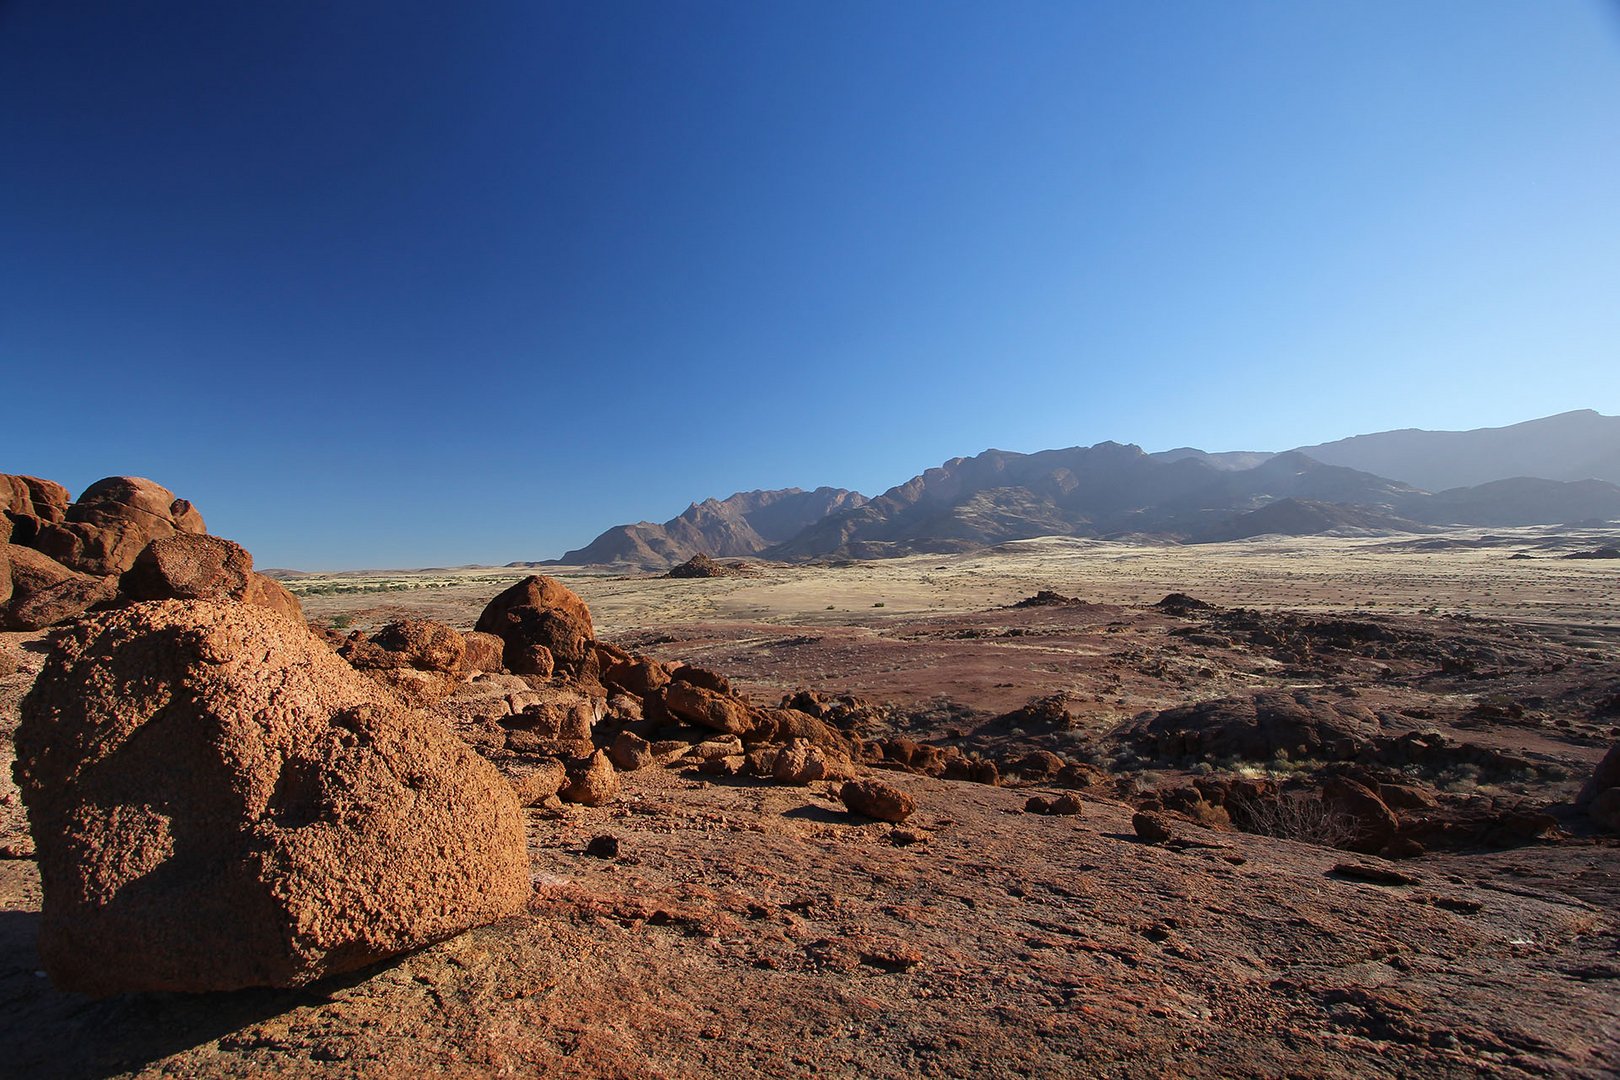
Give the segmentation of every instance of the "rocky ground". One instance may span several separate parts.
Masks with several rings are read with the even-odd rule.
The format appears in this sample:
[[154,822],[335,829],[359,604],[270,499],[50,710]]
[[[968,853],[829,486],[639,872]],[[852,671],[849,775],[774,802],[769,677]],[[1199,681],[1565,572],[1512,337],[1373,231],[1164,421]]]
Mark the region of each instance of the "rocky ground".
[[[525,811],[536,890],[527,915],[468,932],[382,966],[296,990],[90,998],[56,992],[38,972],[39,877],[29,857],[0,859],[0,1059],[20,1075],[513,1075],[694,1076],[742,1070],[788,1075],[1611,1075],[1620,1069],[1620,841],[1572,805],[1579,787],[1620,731],[1620,650],[1613,561],[1558,561],[1559,549],[1471,542],[1421,551],[1347,542],[1332,562],[1310,541],[1289,552],[1256,544],[1198,566],[1181,550],[1133,577],[1139,556],[1070,545],[934,561],[812,569],[759,568],[758,577],[674,581],[569,577],[595,613],[599,637],[667,662],[702,662],[764,705],[799,688],[867,754],[859,769],[905,789],[919,809],[898,826],[849,815],[830,782],[782,785],[686,757],[620,774],[619,796],[595,807],[548,800]],[[468,627],[498,586],[442,574],[431,587],[302,592],[306,613],[325,623],[370,627],[410,611]],[[1334,790],[1350,829],[1328,837],[1320,819],[1256,836],[1239,794],[1275,801]],[[40,663],[37,634],[0,641],[0,705],[8,718]],[[0,790],[0,830],[12,856],[29,854],[14,789]],[[945,779],[944,752],[998,765],[999,785]],[[1144,808],[1169,826],[1169,840],[1145,841],[1133,819]],[[1374,838],[1356,790],[1370,793],[1390,818]],[[1030,812],[1042,808],[1067,795],[1078,814]],[[1172,590],[1214,603],[1159,603]]]

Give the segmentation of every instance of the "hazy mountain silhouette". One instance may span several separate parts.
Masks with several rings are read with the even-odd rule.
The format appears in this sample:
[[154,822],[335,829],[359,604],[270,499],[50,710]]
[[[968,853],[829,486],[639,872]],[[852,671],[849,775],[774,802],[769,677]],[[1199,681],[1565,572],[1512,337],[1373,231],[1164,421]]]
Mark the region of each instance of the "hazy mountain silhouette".
[[1504,427],[1456,431],[1397,430],[1364,435],[1297,449],[1324,463],[1340,465],[1394,478],[1431,492],[1478,485],[1522,476],[1561,481],[1596,479],[1620,484],[1620,417],[1605,416],[1591,410],[1578,410]]
[[[1582,410],[1509,427],[1465,432],[1391,431],[1278,454],[1247,452],[1208,453],[1188,447],[1150,454],[1133,445],[1110,442],[1025,454],[996,450],[945,462],[872,499],[841,489],[758,491],[698,503],[662,526],[645,522],[611,528],[586,547],[565,553],[560,562],[666,568],[701,553],[724,557],[758,554],[773,559],[870,558],[970,550],[1012,540],[1052,535],[1109,538],[1141,535],[1188,542],[1229,540],[1267,534],[1365,533],[1459,525],[1504,526],[1620,519],[1620,439],[1620,419]],[[1484,477],[1473,484],[1422,486],[1408,477],[1440,482],[1455,476]],[[1351,459],[1382,462],[1389,474],[1344,463]]]

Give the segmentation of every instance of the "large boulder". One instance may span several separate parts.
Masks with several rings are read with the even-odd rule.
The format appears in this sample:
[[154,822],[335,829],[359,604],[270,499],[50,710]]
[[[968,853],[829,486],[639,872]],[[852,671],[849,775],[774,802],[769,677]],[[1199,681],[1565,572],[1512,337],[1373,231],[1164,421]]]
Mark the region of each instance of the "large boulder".
[[6,575],[6,585],[0,588],[0,629],[35,630],[73,619],[95,606],[107,603],[116,597],[118,578],[110,576],[96,576],[77,573],[38,551],[17,545],[0,544],[0,567]]
[[67,509],[64,521],[42,525],[33,545],[70,569],[95,575],[121,574],[130,569],[149,542],[183,532],[200,534],[206,532],[202,517],[188,501],[175,498],[172,492],[150,480],[132,477],[109,477],[93,484]]
[[300,623],[304,622],[300,603],[277,582],[253,571],[253,558],[242,546],[224,538],[194,533],[179,532],[150,541],[120,579],[119,588],[126,598],[137,601],[175,599],[230,600],[271,609]]
[[475,625],[475,631],[497,635],[505,642],[505,667],[520,672],[532,668],[535,645],[547,649],[557,670],[576,677],[586,673],[587,666],[595,667],[596,655],[592,647],[594,631],[588,607],[576,594],[556,580],[542,575],[532,575],[498,595],[489,602]]
[[60,988],[91,993],[228,990],[252,986],[293,986],[363,966],[522,909],[531,889],[522,817],[510,785],[440,722],[408,710],[291,621],[255,607],[201,600],[140,604],[88,619],[57,636],[44,669],[22,706],[15,769],[37,845],[44,896],[39,946],[46,970]]
[[55,482],[35,477],[0,474],[0,543],[32,544],[42,525],[62,521],[71,502],[67,489]]

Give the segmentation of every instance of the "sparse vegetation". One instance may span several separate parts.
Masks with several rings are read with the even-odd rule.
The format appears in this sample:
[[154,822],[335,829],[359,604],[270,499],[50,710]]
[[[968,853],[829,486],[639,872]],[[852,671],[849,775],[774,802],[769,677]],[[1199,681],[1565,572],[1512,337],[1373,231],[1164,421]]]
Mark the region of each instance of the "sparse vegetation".
[[1356,833],[1354,823],[1348,816],[1325,803],[1319,796],[1308,792],[1285,792],[1274,799],[1233,801],[1228,807],[1235,824],[1246,831],[1262,835],[1337,848],[1351,841]]

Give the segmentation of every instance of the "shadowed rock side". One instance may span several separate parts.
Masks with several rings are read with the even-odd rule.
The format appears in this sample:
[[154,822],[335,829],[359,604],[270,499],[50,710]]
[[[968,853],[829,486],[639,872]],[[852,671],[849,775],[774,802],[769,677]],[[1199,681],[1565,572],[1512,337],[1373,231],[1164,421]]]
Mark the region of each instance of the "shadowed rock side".
[[61,635],[20,712],[16,772],[38,851],[44,896],[39,952],[55,985],[98,995],[141,990],[196,991],[295,985],[347,971],[521,910],[530,890],[522,821],[510,787],[442,724],[412,712],[326,649],[302,627],[267,611],[234,604],[169,601],[92,617]]

